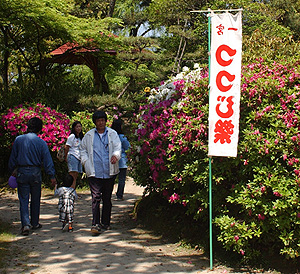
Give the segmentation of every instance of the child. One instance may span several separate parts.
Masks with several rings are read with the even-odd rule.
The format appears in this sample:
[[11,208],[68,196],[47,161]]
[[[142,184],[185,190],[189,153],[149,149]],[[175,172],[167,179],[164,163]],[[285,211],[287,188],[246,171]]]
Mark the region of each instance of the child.
[[63,222],[62,229],[63,231],[67,231],[72,232],[73,230],[73,225],[72,227],[73,222],[74,204],[75,199],[77,198],[77,194],[75,190],[75,186],[76,182],[70,174],[66,174],[66,175],[63,180],[63,186],[58,188],[56,183],[55,187],[55,191],[54,195],[55,195],[59,196],[58,208],[59,212],[59,221]]

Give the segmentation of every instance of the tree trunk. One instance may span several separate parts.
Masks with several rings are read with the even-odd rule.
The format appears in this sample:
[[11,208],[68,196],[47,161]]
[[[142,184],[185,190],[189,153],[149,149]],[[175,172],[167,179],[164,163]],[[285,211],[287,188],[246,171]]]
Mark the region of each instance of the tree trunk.
[[18,80],[17,81],[21,89],[23,89],[23,82],[22,69],[20,65],[18,65]]
[[114,10],[115,6],[116,0],[111,0],[109,6],[109,12],[108,17],[113,17]]
[[181,49],[181,54],[178,60],[177,73],[181,72],[180,71],[181,65],[181,61],[182,61],[186,46],[187,42],[185,36],[184,39],[184,44],[182,50]]
[[109,86],[107,81],[105,77],[106,76],[101,73],[101,69],[97,63],[97,66],[92,68],[90,67],[93,71],[94,81],[94,86],[96,91],[104,94],[108,94],[109,92]]
[[127,83],[123,89],[119,94],[117,97],[117,99],[121,99],[119,98],[124,94],[131,83],[132,81],[132,76],[129,81]]
[[[175,72],[178,73],[180,72],[181,62],[185,51],[187,40],[185,36],[181,36],[181,38],[177,53],[176,57],[175,58],[174,64],[172,72],[175,73]],[[183,31],[185,31],[187,26],[187,20],[185,20],[185,24],[183,28]]]
[[8,82],[8,71],[9,63],[8,59],[10,54],[8,48],[9,48],[8,43],[8,37],[7,30],[5,27],[1,26],[1,30],[3,34],[3,41],[4,45],[3,56],[3,63],[1,71],[1,76],[3,80],[3,87],[4,91],[3,98],[8,94],[9,87]]
[[97,68],[96,66],[96,68],[92,68],[94,79],[94,87],[97,93],[98,92],[100,91],[100,85],[101,85],[100,81],[100,77],[99,70]]
[[100,73],[100,81],[103,95],[104,94],[108,94],[109,92],[109,86],[107,81],[104,75]]

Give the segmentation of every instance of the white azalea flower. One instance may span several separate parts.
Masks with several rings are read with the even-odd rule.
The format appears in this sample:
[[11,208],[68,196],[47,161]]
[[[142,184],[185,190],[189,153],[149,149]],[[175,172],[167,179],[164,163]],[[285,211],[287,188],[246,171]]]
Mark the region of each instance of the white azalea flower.
[[185,66],[182,68],[183,73],[184,72],[188,72],[189,70],[189,68]]
[[196,64],[195,62],[194,67],[195,70],[200,69],[200,66],[197,62]]
[[[160,86],[156,89],[151,89],[150,94],[151,94],[148,98],[148,102],[153,103],[157,103],[160,101],[166,100],[170,99],[175,92],[175,86],[173,83],[174,81],[183,80],[187,83],[189,83],[194,82],[198,80],[202,77],[200,73],[202,69],[198,63],[194,63],[194,70],[191,70],[187,67],[186,66],[182,68],[182,72],[179,73],[175,76],[171,78],[164,82],[164,84]],[[185,91],[188,89],[188,85],[185,85],[184,89]]]

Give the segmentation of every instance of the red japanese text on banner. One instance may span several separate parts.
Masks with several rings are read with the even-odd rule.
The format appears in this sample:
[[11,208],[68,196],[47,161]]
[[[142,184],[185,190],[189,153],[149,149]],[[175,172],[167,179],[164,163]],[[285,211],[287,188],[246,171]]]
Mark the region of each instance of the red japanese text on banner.
[[228,12],[220,14],[211,13],[211,54],[210,77],[209,115],[209,143],[208,156],[237,157],[237,151],[239,128],[240,98],[241,65],[242,43],[242,16],[241,11],[234,15]]

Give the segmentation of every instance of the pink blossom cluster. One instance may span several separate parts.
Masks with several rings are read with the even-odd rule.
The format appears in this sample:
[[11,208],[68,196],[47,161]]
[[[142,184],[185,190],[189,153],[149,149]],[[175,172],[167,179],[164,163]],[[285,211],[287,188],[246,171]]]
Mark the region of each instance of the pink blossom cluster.
[[[174,82],[175,88],[178,92],[170,99],[162,101],[156,104],[153,103],[140,107],[140,110],[143,114],[139,117],[139,122],[141,126],[137,129],[138,139],[141,143],[140,155],[145,155],[147,164],[150,165],[150,168],[154,182],[159,183],[159,174],[162,172],[167,170],[167,162],[169,157],[174,153],[186,154],[193,143],[195,147],[199,146],[199,140],[201,136],[206,135],[206,126],[200,122],[204,114],[198,109],[193,109],[193,116],[188,115],[183,111],[173,111],[172,104],[179,101],[181,107],[185,107],[189,105],[191,100],[193,100],[192,96],[188,96],[183,93],[181,89],[184,87],[184,80]],[[181,101],[184,97],[185,101]]]
[[177,193],[173,193],[169,198],[169,200],[172,204],[173,203],[180,199],[180,197]]
[[[203,79],[207,78],[207,73],[203,70],[196,70],[188,74],[184,73],[179,75],[166,85],[166,83],[162,83],[163,87],[172,87],[172,96],[156,96],[162,100],[149,100],[148,104],[140,106],[140,114],[137,121],[138,126],[136,131],[138,142],[138,154],[149,168],[151,178],[154,183],[156,188],[160,188],[171,203],[179,199],[182,205],[186,207],[187,203],[183,198],[183,195],[170,195],[175,191],[180,191],[176,187],[184,184],[185,178],[177,174],[170,175],[170,171],[174,169],[173,165],[181,165],[185,162],[173,163],[174,159],[178,157],[184,157],[189,154],[191,150],[203,149],[205,145],[203,140],[207,140],[207,128],[205,114],[199,107],[203,94],[194,89],[199,85],[203,85]],[[160,90],[165,91],[162,87],[156,89],[158,93]],[[133,151],[132,159],[137,158]]]
[[[243,72],[242,76],[243,80],[244,80],[241,87],[241,93],[247,96],[251,99],[255,98],[255,100],[249,101],[249,106],[258,105],[262,103],[264,96],[268,96],[272,95],[280,97],[283,90],[288,86],[294,87],[296,82],[296,88],[300,86],[297,81],[300,77],[300,75],[295,67],[291,66],[289,68],[281,64],[274,62],[269,68],[269,66],[262,57],[257,63],[250,64],[243,67]],[[294,102],[294,98],[300,94],[290,96],[286,96],[286,100],[283,99],[282,103],[282,107],[285,108],[285,106],[292,98]],[[263,81],[261,80],[265,79],[264,85],[259,85],[255,84]],[[270,89],[275,85],[276,91]],[[246,73],[250,74],[249,78],[247,77]]]
[[[264,119],[267,124],[270,116],[273,112],[277,113],[277,121],[285,125],[285,128],[280,127],[277,131],[278,138],[273,141],[269,140],[263,145],[259,151],[260,154],[270,154],[270,150],[274,144],[279,147],[286,146],[288,137],[293,141],[295,146],[290,148],[289,156],[284,152],[283,158],[289,166],[294,166],[294,172],[298,177],[300,169],[297,164],[299,159],[295,160],[293,156],[294,151],[300,151],[300,134],[297,132],[300,127],[299,115],[300,105],[300,86],[299,81],[300,77],[299,68],[299,63],[287,65],[283,65],[275,62],[269,64],[262,58],[255,63],[243,67],[242,84],[241,92],[244,97],[248,107],[254,110],[257,109],[255,116],[254,122],[256,126],[250,125],[253,130],[253,134],[260,134],[256,141],[258,143],[263,139],[261,134],[257,128],[259,121]],[[286,132],[294,132],[296,133],[289,137]],[[265,107],[266,102],[276,102],[270,104]],[[248,159],[244,159],[244,163],[249,163]],[[282,108],[278,110],[278,104]],[[276,110],[274,105],[277,104]]]
[[0,121],[1,127],[13,137],[18,135],[23,134],[27,131],[27,123],[30,118],[36,117],[40,118],[43,122],[43,128],[41,134],[39,135],[47,144],[52,151],[57,151],[61,145],[65,142],[70,133],[69,119],[66,115],[39,103],[34,106],[19,105],[13,108],[8,109],[7,113],[2,116]]

